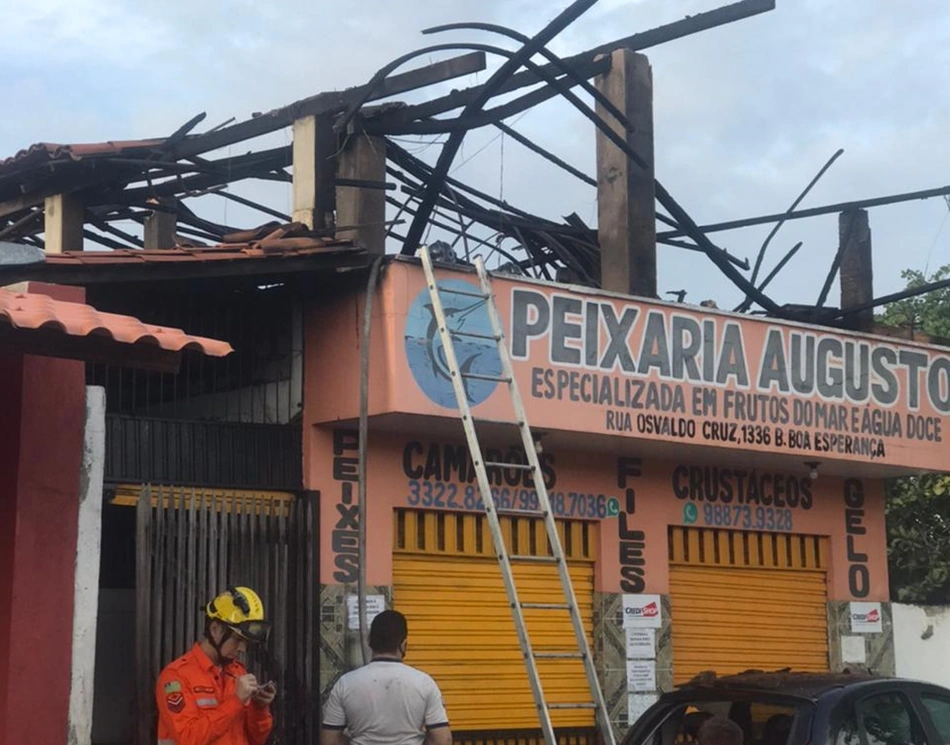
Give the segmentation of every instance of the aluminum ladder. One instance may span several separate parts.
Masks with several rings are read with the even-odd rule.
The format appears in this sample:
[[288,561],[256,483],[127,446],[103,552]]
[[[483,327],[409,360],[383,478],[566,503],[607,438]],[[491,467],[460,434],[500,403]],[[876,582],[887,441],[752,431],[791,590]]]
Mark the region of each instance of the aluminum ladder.
[[[496,307],[488,273],[481,258],[475,260],[480,288],[472,291],[438,287],[428,246],[421,246],[420,251],[428,291],[466,436],[514,623],[546,745],[557,745],[550,712],[556,709],[594,709],[604,745],[616,745],[605,700],[598,679],[540,465],[535,444],[516,382],[502,324]],[[464,384],[466,378],[507,384],[516,420],[507,424],[518,427],[528,464],[495,463],[484,461]],[[592,698],[591,702],[549,704],[545,699],[536,661],[546,659],[578,659],[582,661]],[[554,652],[534,652],[523,615],[526,609],[569,612],[576,640],[576,649]],[[487,471],[491,467],[532,471],[538,498],[538,510],[499,509],[495,503]],[[509,554],[503,538],[499,517],[499,513],[507,515],[543,517],[552,556],[521,556]],[[563,603],[529,603],[520,601],[513,574],[513,563],[556,564],[563,593]],[[501,363],[501,375],[490,375],[460,371],[452,337],[463,337],[494,340]],[[484,303],[491,323],[492,334],[451,330],[448,325],[441,294],[472,297]]]

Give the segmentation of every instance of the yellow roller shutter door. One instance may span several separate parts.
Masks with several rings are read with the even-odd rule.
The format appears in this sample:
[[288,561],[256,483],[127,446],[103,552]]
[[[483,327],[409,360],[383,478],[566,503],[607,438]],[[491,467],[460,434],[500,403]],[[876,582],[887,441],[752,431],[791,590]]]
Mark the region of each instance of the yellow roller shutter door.
[[[481,555],[460,555],[456,552],[423,553],[419,541],[410,541],[413,551],[397,548],[393,569],[394,607],[407,615],[410,631],[407,662],[431,674],[441,688],[453,729],[460,730],[537,728],[539,724],[496,559]],[[591,701],[583,669],[579,660],[541,660],[538,667],[548,702],[552,704]],[[577,649],[572,628],[566,611],[526,610],[529,634],[536,652]],[[549,565],[517,565],[516,584],[523,602],[563,602],[556,569]],[[570,572],[589,639],[592,634],[593,562],[571,561]],[[591,710],[562,710],[551,713],[556,727],[590,726],[594,723]],[[455,535],[454,524],[435,529],[437,536]],[[464,516],[468,521],[479,516]]]
[[772,670],[788,667],[798,671],[828,671],[827,592],[824,566],[825,540],[817,537],[675,528],[671,531],[670,591],[672,610],[672,634],[675,683],[683,683],[706,669],[722,674],[752,669]]

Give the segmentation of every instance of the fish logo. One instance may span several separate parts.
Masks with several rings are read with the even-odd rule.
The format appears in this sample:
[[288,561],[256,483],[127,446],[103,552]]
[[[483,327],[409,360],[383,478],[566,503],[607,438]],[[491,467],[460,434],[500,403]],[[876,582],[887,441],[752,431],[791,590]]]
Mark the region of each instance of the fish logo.
[[[442,304],[460,372],[489,376],[501,376],[501,361],[495,342],[491,337],[493,332],[484,300],[451,292],[452,289],[470,293],[479,290],[473,283],[452,279],[438,281]],[[442,341],[434,308],[427,289],[423,289],[415,298],[407,316],[404,338],[404,346],[408,365],[415,381],[424,394],[437,405],[447,408],[458,408],[447,357]],[[497,385],[497,381],[462,377],[462,383],[469,406],[474,406],[489,398]],[[463,332],[487,336],[488,338],[463,335]]]

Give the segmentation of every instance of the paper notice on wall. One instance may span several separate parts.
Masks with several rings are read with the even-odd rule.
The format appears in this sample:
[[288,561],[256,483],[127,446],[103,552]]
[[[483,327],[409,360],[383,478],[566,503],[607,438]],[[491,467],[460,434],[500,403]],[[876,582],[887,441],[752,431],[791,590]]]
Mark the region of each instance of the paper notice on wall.
[[654,692],[656,689],[656,664],[654,660],[627,660],[627,692]]
[[[366,609],[366,621],[367,625],[371,624],[374,618],[385,609],[385,596],[381,595],[365,595]],[[351,630],[359,630],[358,595],[347,595],[348,627]],[[369,630],[367,627],[366,631],[367,635]]]
[[659,595],[633,594],[623,594],[623,628],[661,628],[661,601]]
[[644,714],[647,709],[659,700],[656,694],[628,694],[628,721],[631,726]]
[[846,663],[866,665],[867,659],[865,637],[861,636],[843,635],[841,638],[841,648],[842,662]]
[[653,628],[634,628],[625,628],[626,644],[626,659],[655,659],[656,655],[655,646],[655,638],[656,630]]
[[852,633],[881,633],[883,629],[882,620],[882,610],[880,602],[850,602],[851,629]]

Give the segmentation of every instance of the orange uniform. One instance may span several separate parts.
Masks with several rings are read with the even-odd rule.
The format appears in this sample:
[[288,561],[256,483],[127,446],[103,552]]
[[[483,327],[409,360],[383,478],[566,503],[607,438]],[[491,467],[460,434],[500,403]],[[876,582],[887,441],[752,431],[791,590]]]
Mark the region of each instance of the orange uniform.
[[268,707],[262,707],[252,702],[243,704],[236,694],[236,679],[247,673],[241,662],[233,661],[223,671],[212,662],[199,645],[195,644],[192,650],[168,665],[161,673],[156,686],[156,700],[159,714],[158,745],[264,745],[273,727],[273,719]]

